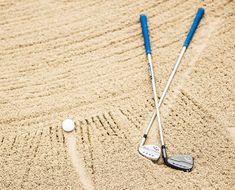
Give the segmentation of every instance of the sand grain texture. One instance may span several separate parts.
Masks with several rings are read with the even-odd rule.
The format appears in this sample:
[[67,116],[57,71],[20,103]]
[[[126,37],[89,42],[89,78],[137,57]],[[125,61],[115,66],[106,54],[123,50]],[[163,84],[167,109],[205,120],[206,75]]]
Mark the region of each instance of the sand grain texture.
[[[82,189],[113,190],[129,189],[133,190],[180,189],[233,189],[235,185],[235,146],[227,128],[231,131],[235,127],[234,74],[235,5],[233,1],[226,0],[218,1],[163,1],[148,0],[132,1],[128,0],[108,1],[75,1],[71,0],[13,1],[1,0],[0,5],[0,64],[1,68],[0,83],[0,189],[69,189],[78,190]],[[157,76],[157,89],[160,96],[198,7],[205,7],[205,14],[194,38],[187,51],[168,94],[161,108],[162,123],[169,154],[186,153],[191,154],[195,159],[195,167],[191,173],[186,173],[167,168],[160,160],[157,165],[140,156],[137,151],[137,146],[154,108],[154,104],[139,20],[140,13],[146,13],[148,17],[155,72]],[[77,125],[73,134],[65,134],[61,127],[61,122],[68,117],[74,119]],[[148,143],[160,143],[155,124],[148,139]]]

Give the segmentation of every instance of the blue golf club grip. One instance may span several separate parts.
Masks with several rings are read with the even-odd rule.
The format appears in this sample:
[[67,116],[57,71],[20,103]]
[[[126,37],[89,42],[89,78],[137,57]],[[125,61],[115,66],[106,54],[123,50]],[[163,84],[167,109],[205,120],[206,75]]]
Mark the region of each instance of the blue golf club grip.
[[140,15],[140,19],[142,30],[143,35],[144,39],[144,42],[146,54],[151,54],[151,50],[149,36],[148,32],[147,17],[144,15]]
[[189,45],[198,26],[202,17],[204,13],[204,9],[203,8],[199,8],[195,17],[193,23],[187,36],[187,37],[184,42],[184,46],[187,48]]

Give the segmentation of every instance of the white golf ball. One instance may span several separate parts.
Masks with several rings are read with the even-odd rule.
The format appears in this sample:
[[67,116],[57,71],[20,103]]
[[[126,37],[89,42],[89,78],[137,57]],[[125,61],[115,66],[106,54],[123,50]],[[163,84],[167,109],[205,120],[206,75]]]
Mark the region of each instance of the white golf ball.
[[62,123],[62,127],[64,131],[69,132],[73,131],[75,127],[75,124],[73,120],[71,119],[65,119]]

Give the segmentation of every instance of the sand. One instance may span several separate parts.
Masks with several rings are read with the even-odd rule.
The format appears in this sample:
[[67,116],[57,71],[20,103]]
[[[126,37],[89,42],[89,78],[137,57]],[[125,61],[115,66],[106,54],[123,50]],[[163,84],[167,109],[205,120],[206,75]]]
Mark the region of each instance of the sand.
[[[2,0],[0,4],[0,64],[1,68],[0,83],[0,189],[60,189],[84,190],[91,189],[103,190],[182,189],[233,189],[235,185],[235,146],[229,131],[234,131],[235,125],[234,89],[235,85],[234,71],[235,5],[233,1],[163,1],[149,0],[129,1],[99,1],[47,0],[39,1],[27,0],[23,1],[17,0],[12,1]],[[195,159],[195,165],[192,173],[186,173],[166,167],[161,160],[155,164],[139,155],[137,151],[138,144],[154,108],[154,102],[139,20],[139,15],[144,12],[148,17],[155,72],[157,76],[157,90],[160,97],[167,80],[198,7],[205,7],[205,14],[194,38],[187,51],[161,109],[162,124],[169,155],[180,153],[191,154]],[[76,123],[76,130],[69,134],[62,131],[61,124],[66,117],[73,118]],[[160,144],[156,123],[149,136],[148,143]]]

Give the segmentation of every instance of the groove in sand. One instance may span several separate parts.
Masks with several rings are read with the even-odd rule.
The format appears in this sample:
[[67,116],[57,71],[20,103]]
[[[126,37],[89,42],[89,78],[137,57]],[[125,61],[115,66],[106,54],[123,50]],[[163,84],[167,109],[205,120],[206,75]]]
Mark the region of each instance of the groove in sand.
[[197,44],[196,42],[191,50],[195,52],[193,57],[189,64],[189,68],[184,72],[178,82],[179,83],[174,89],[174,91],[172,95],[171,94],[171,99],[168,99],[168,106],[166,110],[165,109],[165,113],[169,113],[170,110],[173,106],[175,102],[176,97],[180,94],[185,87],[185,84],[188,80],[189,82],[190,75],[195,67],[195,65],[200,58],[201,55],[206,48],[208,44],[212,33],[218,28],[220,23],[222,23],[222,20],[214,20],[214,21],[208,24],[208,26],[203,26],[205,27],[200,30],[202,31],[197,33],[200,37]]
[[78,174],[80,179],[80,181],[82,185],[85,190],[95,190],[94,185],[91,178],[87,172],[85,168],[85,164],[81,158],[80,158],[78,150],[77,152],[76,138],[73,134],[66,136],[67,141],[66,139],[67,144],[68,152],[75,170]]

